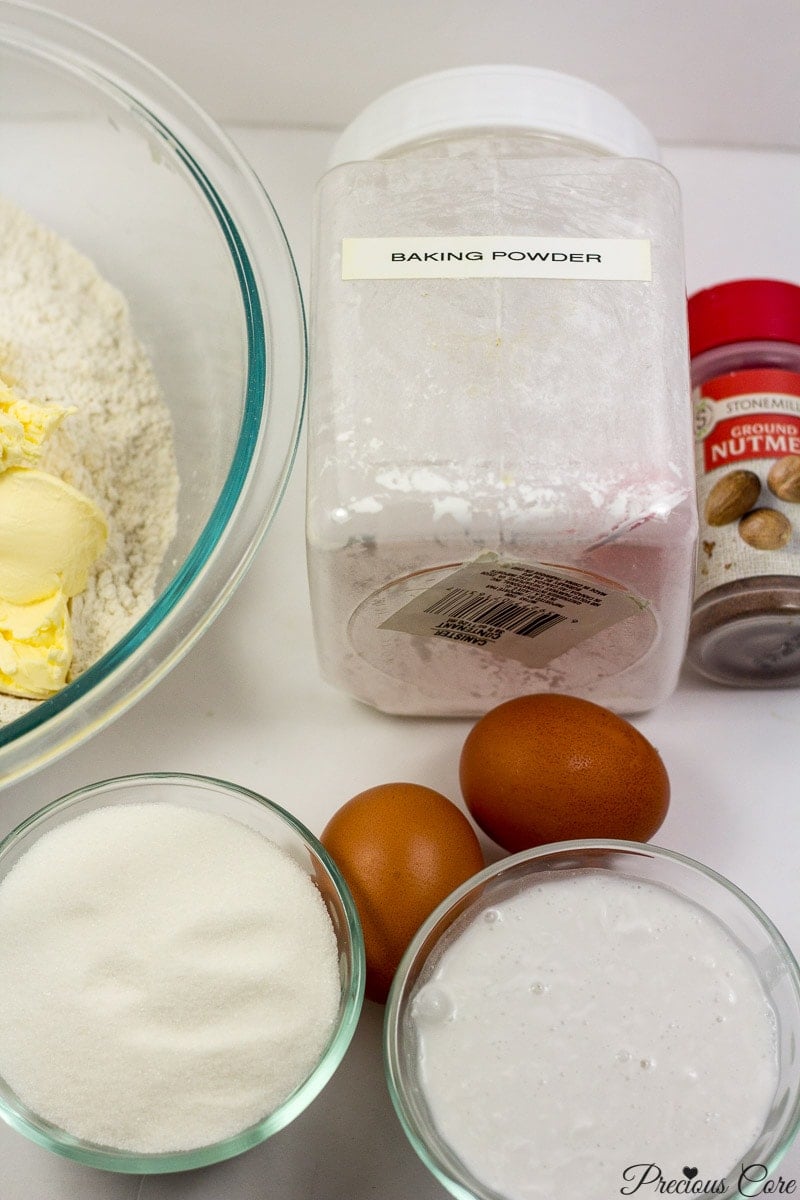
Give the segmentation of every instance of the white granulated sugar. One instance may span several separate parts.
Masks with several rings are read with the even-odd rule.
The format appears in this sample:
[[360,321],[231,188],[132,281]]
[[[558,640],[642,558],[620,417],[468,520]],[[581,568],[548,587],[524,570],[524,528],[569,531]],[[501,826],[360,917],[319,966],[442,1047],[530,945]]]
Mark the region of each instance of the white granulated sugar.
[[[45,443],[40,467],[77,487],[95,501],[108,521],[109,535],[106,551],[93,568],[86,591],[70,601],[75,649],[71,678],[78,674],[109,650],[152,604],[157,575],[175,531],[178,477],[174,454],[172,421],[147,357],[134,332],[124,296],[100,277],[94,265],[65,241],[0,196],[0,371],[19,395],[42,403],[53,402],[76,408]],[[0,696],[0,723],[12,720],[34,707],[36,701]]]
[[46,833],[20,858],[0,887],[0,1074],[22,1101],[46,1120],[83,1139],[135,1153],[179,1152],[236,1135],[273,1111],[311,1072],[333,1033],[340,997],[337,945],[331,921],[319,891],[299,864],[276,844],[233,819],[172,804],[148,803],[98,808]]

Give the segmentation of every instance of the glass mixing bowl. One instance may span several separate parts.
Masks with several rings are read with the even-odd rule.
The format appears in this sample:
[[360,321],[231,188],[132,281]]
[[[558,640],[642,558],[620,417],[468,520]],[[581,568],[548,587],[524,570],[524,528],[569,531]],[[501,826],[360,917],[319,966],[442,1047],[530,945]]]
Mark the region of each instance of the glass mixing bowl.
[[[434,1176],[458,1200],[510,1200],[510,1193],[497,1191],[472,1171],[444,1136],[426,1100],[425,1080],[433,1068],[429,1059],[420,1063],[419,1020],[448,1022],[452,1001],[436,982],[433,992],[423,993],[446,949],[477,917],[493,924],[503,919],[500,908],[511,896],[549,880],[590,872],[608,873],[622,880],[657,885],[712,916],[753,968],[775,1016],[779,1081],[760,1133],[751,1146],[742,1146],[742,1163],[751,1172],[740,1185],[738,1166],[713,1191],[718,1196],[760,1195],[766,1178],[774,1172],[800,1127],[800,970],[784,939],[754,902],[730,882],[696,861],[657,847],[632,842],[588,840],[547,845],[503,859],[473,877],[442,903],[417,933],[400,964],[387,1003],[384,1036],[385,1064],[391,1098],[409,1141]],[[471,1050],[485,1078],[491,1074],[496,1044],[504,1045],[504,1029],[479,1024],[467,998],[463,1003],[467,1021],[474,1021]],[[481,1109],[481,1096],[466,1078],[459,1078],[448,1095],[453,1104],[469,1104],[487,1128],[496,1129],[504,1114]],[[613,994],[621,1010],[635,986],[636,908],[631,901],[625,917],[634,933],[622,979]],[[534,1052],[525,1056],[525,1065],[549,1078],[546,1103],[558,1111],[558,1063],[539,1062]],[[586,1147],[591,1148],[591,1127],[585,1112],[571,1114],[575,1122],[569,1149],[579,1163]],[[672,1192],[697,1193],[706,1179],[701,1165],[689,1163]],[[586,1092],[595,1106],[605,1105],[604,1079],[584,1064]],[[514,989],[493,979],[484,993],[494,1012],[516,994]],[[524,971],[515,978],[516,989],[533,1005],[550,984],[530,981]],[[547,978],[551,962],[560,962],[553,932],[549,951],[540,944],[536,970]],[[515,1074],[527,1079],[518,1027],[511,1042]],[[663,990],[663,1024],[680,1013],[672,1011],[669,980]],[[570,1035],[578,1044],[579,1029],[594,1006],[574,1014]],[[523,1145],[516,1149],[530,1179],[536,1172]],[[594,976],[600,994],[609,981],[606,968]],[[619,1177],[619,1190],[638,1191],[636,1172],[626,1185]],[[593,1194],[594,1179],[587,1172],[581,1194]],[[658,1191],[651,1177],[640,1186],[642,1195]],[[513,1079],[503,1076],[502,1091],[513,1096]],[[534,1105],[525,1128],[535,1129],[538,1114]],[[576,903],[571,921],[579,929],[582,920]],[[643,1145],[641,1171],[651,1161]],[[562,1145],[546,1150],[558,1160]],[[415,1011],[415,999],[422,994],[422,1008]],[[471,1148],[473,1160],[486,1152]],[[650,929],[647,940],[657,939],[657,930]],[[642,1037],[642,1048],[654,1044]],[[609,1155],[618,1147],[606,1145]]]
[[226,603],[278,507],[295,454],[305,394],[306,345],[302,303],[294,263],[279,220],[260,183],[226,136],[185,96],[143,61],[84,27],[44,11],[0,0],[0,127],[3,141],[0,192],[77,247],[127,299],[135,331],[146,349],[174,421],[180,486],[177,533],[161,572],[152,607],[112,649],[59,693],[0,729],[0,786],[29,773],[86,738],[142,696],[180,659]]
[[[331,920],[338,947],[340,986],[339,1008],[328,1041],[312,1071],[278,1107],[259,1122],[222,1141],[179,1152],[136,1154],[82,1140],[58,1129],[24,1104],[0,1074],[0,1115],[10,1125],[43,1147],[87,1165],[121,1173],[152,1174],[194,1169],[232,1157],[260,1143],[294,1120],[318,1095],[339,1065],[355,1032],[364,994],[365,964],[363,938],[354,902],[340,873],[318,840],[291,814],[252,791],[212,778],[174,773],[127,776],[98,783],[62,797],[29,818],[0,843],[0,886],[19,860],[40,837],[74,819],[109,806],[168,804],[224,816],[248,826],[289,853],[310,877],[321,894]],[[120,950],[122,968],[136,964],[136,950],[127,958],[124,947]],[[118,1011],[125,1012],[124,982]],[[58,999],[53,1002],[53,1020],[58,1021]]]

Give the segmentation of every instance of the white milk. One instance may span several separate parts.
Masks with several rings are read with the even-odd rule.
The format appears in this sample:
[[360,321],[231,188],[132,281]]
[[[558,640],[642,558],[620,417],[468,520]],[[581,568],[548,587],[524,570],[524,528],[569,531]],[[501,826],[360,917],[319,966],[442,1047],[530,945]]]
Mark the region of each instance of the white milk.
[[542,882],[483,911],[456,936],[413,1001],[411,1015],[418,1037],[420,1075],[429,1110],[441,1135],[479,1181],[512,1200],[612,1198],[637,1182],[647,1164],[656,1164],[665,1180],[719,1180],[737,1170],[762,1128],[777,1087],[776,1019],[750,961],[713,917],[667,889],[598,872],[570,873],[567,877]]

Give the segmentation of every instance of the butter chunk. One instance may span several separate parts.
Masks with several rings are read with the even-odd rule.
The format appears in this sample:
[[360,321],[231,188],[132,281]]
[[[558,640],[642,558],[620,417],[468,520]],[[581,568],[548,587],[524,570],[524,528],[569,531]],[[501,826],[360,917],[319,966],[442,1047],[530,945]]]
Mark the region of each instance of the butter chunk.
[[12,468],[0,474],[0,597],[9,604],[22,605],[38,602],[61,591],[68,599],[85,589],[91,567],[104,550],[108,534],[106,521],[101,511],[89,497],[57,477],[33,468]]
[[34,699],[46,699],[64,687],[73,655],[72,633],[66,595],[60,590],[50,596],[33,603],[16,605],[0,598],[0,692]]
[[4,382],[0,381],[0,472],[13,467],[32,467],[38,463],[43,443],[66,416],[76,410],[55,404],[46,406],[20,397]]

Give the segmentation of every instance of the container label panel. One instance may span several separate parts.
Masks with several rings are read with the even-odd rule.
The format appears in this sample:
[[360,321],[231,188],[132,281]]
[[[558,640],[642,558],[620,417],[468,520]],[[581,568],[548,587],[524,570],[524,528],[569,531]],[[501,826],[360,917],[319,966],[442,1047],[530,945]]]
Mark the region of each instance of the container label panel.
[[342,280],[464,278],[534,278],[616,280],[651,282],[652,277],[650,239],[499,236],[358,237],[342,239]]
[[696,597],[717,587],[744,578],[800,574],[800,374],[779,368],[760,368],[735,371],[708,380],[694,390],[697,481],[701,529],[696,586]]
[[459,568],[419,594],[382,623],[380,628],[426,637],[438,638],[480,647],[490,647],[496,654],[517,660],[532,668],[542,667],[591,636],[646,609],[648,604],[610,581],[571,569],[498,558],[488,553]]

